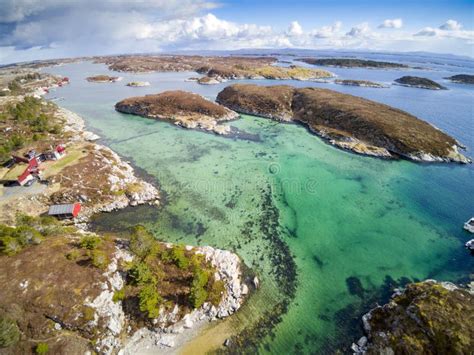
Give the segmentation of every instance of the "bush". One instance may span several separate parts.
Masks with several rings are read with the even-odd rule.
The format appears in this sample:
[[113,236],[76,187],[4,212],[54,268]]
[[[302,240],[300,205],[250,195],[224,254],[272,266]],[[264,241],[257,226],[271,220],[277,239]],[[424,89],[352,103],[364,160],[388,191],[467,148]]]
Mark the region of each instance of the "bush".
[[92,265],[100,269],[104,269],[109,265],[110,261],[108,256],[105,251],[100,250],[96,249],[91,251],[90,256]]
[[97,236],[85,236],[81,238],[80,244],[81,248],[92,250],[96,249],[102,242],[101,238]]
[[17,239],[10,236],[3,236],[1,237],[0,238],[0,251],[4,254],[11,256],[16,254],[22,250],[22,246],[18,240]]
[[157,318],[159,315],[159,306],[162,302],[162,298],[157,290],[157,286],[154,282],[146,285],[140,290],[139,295],[139,305],[140,311],[145,312],[149,318]]
[[80,251],[75,249],[66,254],[66,258],[71,261],[77,261],[81,256],[82,255]]
[[147,231],[145,227],[141,226],[136,226],[133,230],[130,239],[130,250],[136,255],[141,258],[144,258],[152,254],[156,249],[157,244],[156,241],[151,234]]
[[208,299],[210,303],[217,307],[221,301],[225,292],[225,284],[223,280],[214,280],[210,289],[208,293]]
[[16,322],[10,319],[0,315],[0,348],[10,346],[15,344],[19,341],[20,337],[20,332]]
[[173,246],[173,247],[171,251],[171,257],[176,266],[181,269],[185,269],[188,268],[189,264],[189,260],[185,254],[185,247],[181,245]]
[[143,285],[149,283],[156,283],[156,279],[151,271],[147,265],[143,262],[135,262],[132,266],[129,271],[129,275],[132,284],[136,286]]
[[117,290],[115,291],[113,297],[113,302],[117,303],[115,302],[121,301],[125,299],[125,288],[121,288],[123,289]]
[[198,308],[205,302],[208,297],[208,294],[205,288],[208,282],[209,278],[209,273],[201,268],[197,268],[194,270],[194,274],[190,292],[189,299],[191,304],[194,308]]
[[38,344],[35,348],[35,353],[38,354],[45,354],[49,351],[49,347],[47,343],[38,343]]

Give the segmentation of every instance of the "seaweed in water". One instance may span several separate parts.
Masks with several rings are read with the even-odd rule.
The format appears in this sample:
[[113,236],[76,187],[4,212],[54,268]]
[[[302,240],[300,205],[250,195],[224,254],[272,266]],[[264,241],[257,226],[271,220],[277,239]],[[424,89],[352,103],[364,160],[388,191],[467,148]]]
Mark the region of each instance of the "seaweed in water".
[[360,280],[360,279],[355,276],[351,276],[347,278],[346,279],[346,284],[350,294],[353,295],[363,298],[364,296],[364,291],[365,291]]

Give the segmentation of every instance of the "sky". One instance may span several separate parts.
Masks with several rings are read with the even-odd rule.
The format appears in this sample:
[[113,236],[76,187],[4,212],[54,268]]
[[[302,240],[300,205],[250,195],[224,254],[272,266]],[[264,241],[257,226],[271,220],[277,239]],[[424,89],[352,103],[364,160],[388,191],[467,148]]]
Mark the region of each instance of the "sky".
[[456,0],[446,1],[426,0],[422,1],[390,0],[343,1],[317,0],[309,1],[287,0],[261,1],[257,0],[136,0],[0,0],[0,64],[54,58],[131,53],[160,53],[178,50],[230,50],[254,48],[293,48],[392,51],[398,52],[415,51],[456,54],[474,57],[474,1]]

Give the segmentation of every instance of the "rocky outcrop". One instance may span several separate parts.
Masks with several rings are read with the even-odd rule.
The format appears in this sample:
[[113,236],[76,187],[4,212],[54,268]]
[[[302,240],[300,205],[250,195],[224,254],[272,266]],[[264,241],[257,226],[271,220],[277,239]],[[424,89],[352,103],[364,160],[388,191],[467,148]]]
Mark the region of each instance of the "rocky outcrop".
[[326,89],[312,88],[295,88],[288,86],[274,86],[270,87],[245,84],[237,84],[225,88],[217,97],[217,102],[238,112],[266,117],[278,120],[291,121],[303,123],[313,132],[327,139],[331,144],[362,154],[390,158],[402,156],[412,160],[433,162],[448,161],[466,163],[470,160],[458,152],[459,142],[428,123],[405,112],[380,103]]
[[463,74],[459,74],[449,77],[445,78],[455,83],[472,84],[474,84],[474,75]]
[[409,68],[407,65],[399,63],[387,62],[380,61],[368,60],[349,58],[323,58],[319,59],[315,58],[301,58],[297,60],[309,64],[313,65],[328,66],[345,67],[352,68],[379,68],[383,69],[394,68]]
[[381,88],[388,88],[388,86],[374,82],[363,80],[344,80],[339,79],[335,80],[335,83],[340,85],[355,86],[362,87]]
[[403,290],[396,290],[389,303],[375,308],[363,316],[363,324],[366,335],[351,347],[354,353],[359,354],[469,354],[474,347],[472,324],[474,324],[474,290],[459,287],[451,283],[445,282],[439,283],[433,280],[418,283],[410,284]]
[[220,125],[221,122],[236,119],[239,115],[225,107],[212,102],[197,94],[183,91],[167,91],[159,94],[128,98],[119,102],[115,105],[115,109],[120,112],[138,115],[145,117],[169,121],[177,125],[187,128],[198,128],[208,131],[212,131],[218,134],[226,134],[230,131],[230,127],[224,125]]
[[228,251],[216,249],[209,247],[195,247],[187,246],[186,249],[202,255],[216,270],[215,279],[224,281],[225,291],[222,299],[217,307],[205,302],[201,307],[183,315],[177,304],[170,309],[162,307],[159,316],[152,321],[153,326],[143,327],[136,330],[129,329],[127,318],[122,309],[122,301],[114,302],[113,293],[123,288],[125,275],[118,271],[117,265],[122,260],[126,262],[133,261],[133,256],[127,251],[125,244],[118,247],[113,259],[105,273],[106,280],[101,287],[103,291],[93,300],[87,300],[85,304],[96,310],[95,322],[101,321],[106,327],[101,333],[96,344],[96,350],[102,353],[109,354],[120,350],[122,354],[134,354],[141,353],[145,349],[156,352],[175,347],[192,337],[197,328],[211,321],[224,318],[236,312],[241,306],[248,291],[248,286],[241,281],[241,262],[238,256]]
[[404,76],[400,78],[395,80],[395,81],[398,85],[417,88],[435,90],[447,90],[447,88],[441,85],[430,79],[420,77],[408,76]]

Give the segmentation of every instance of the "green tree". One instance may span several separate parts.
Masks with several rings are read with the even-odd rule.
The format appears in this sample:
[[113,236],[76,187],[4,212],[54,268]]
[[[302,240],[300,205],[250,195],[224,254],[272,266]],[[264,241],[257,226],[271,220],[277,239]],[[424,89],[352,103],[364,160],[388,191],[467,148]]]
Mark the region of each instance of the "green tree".
[[190,292],[189,299],[191,304],[194,308],[198,308],[205,302],[208,297],[208,293],[205,288],[209,280],[209,273],[201,268],[197,268],[194,270],[194,274]]
[[156,249],[157,245],[156,241],[151,234],[147,231],[145,227],[139,225],[139,226],[134,227],[130,238],[130,250],[136,255],[140,258],[144,258],[152,254]]

